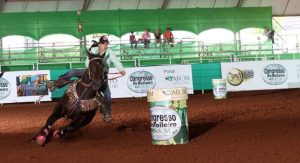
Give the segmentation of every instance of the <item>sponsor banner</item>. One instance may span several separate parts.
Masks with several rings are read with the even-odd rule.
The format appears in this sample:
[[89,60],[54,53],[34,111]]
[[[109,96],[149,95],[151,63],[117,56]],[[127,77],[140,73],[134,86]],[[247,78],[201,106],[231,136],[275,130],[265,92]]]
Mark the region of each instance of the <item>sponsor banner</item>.
[[0,79],[0,103],[6,103],[27,102],[34,102],[40,99],[41,97],[41,101],[51,101],[50,94],[47,89],[45,81],[49,79],[50,75],[50,71],[48,70],[45,70],[41,71],[27,71],[5,72],[3,76]]
[[[191,94],[193,93],[193,87],[192,76],[191,65],[177,65],[175,66],[164,66],[146,67],[130,68],[126,68],[126,74],[124,77],[120,77],[109,81],[110,91],[111,89],[112,98],[140,97],[147,97],[147,90],[152,89],[174,88],[181,87],[185,87],[188,89],[188,93]],[[110,73],[114,73],[119,72],[114,68],[110,69]],[[109,78],[114,78],[119,75],[109,74]]]
[[244,62],[222,63],[221,64],[222,78],[226,79],[227,85],[227,91],[257,90],[273,89],[300,88],[300,60],[280,60],[278,61],[262,61]]

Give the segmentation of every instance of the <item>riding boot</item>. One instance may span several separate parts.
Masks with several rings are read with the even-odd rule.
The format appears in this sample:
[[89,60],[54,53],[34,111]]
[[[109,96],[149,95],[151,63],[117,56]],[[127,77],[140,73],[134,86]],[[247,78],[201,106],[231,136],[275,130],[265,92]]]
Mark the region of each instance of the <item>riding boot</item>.
[[61,88],[68,84],[72,82],[71,80],[59,79],[58,80],[52,81],[46,81],[46,85],[49,91],[51,92],[55,90],[57,88]]
[[105,114],[107,115],[103,115],[103,120],[105,124],[106,125],[111,122],[112,119],[111,114]]

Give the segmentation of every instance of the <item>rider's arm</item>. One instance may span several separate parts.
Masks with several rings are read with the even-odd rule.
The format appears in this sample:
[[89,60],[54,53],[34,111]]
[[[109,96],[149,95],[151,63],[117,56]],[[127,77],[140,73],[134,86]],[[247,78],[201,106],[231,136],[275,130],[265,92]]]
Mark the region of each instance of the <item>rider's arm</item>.
[[125,70],[122,64],[116,56],[110,49],[109,51],[109,58],[110,62],[112,62],[115,67],[116,67],[119,72],[123,72]]

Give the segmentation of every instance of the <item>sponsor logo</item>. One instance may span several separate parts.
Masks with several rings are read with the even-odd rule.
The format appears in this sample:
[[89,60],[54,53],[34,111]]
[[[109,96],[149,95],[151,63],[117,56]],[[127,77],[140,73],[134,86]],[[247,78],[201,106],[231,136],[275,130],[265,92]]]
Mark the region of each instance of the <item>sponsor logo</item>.
[[25,74],[16,77],[17,92],[17,96],[19,97],[24,96],[31,96],[44,95],[48,95],[48,90],[46,84],[46,80],[48,79],[48,75],[46,74],[33,74],[35,75],[29,74]]
[[184,95],[188,94],[187,91],[187,89],[165,89],[167,90],[162,90],[163,94],[166,95],[176,96],[180,95]]
[[296,70],[297,80],[300,80],[300,65],[296,65]]
[[188,82],[189,80],[190,82],[190,76],[183,76],[185,75],[181,76],[180,75],[176,76],[166,76],[165,79],[166,81],[173,82],[175,84],[183,84]]
[[155,140],[167,140],[174,137],[175,136],[179,133],[181,126],[181,120],[179,114],[173,109],[161,106],[155,106],[150,109],[151,115],[151,124],[152,138]]
[[153,89],[155,87],[156,83],[156,81],[154,75],[147,71],[138,71],[133,73],[128,77],[127,84],[129,89],[134,92],[139,93],[146,93],[148,89]]
[[285,67],[279,64],[269,64],[263,68],[262,77],[265,83],[272,85],[280,85],[286,82],[286,81],[288,77],[288,73]]
[[5,98],[8,97],[11,91],[11,86],[9,82],[5,79],[4,78],[0,78],[0,100]]
[[230,70],[227,75],[227,81],[230,85],[235,86],[241,85],[240,84],[244,81],[250,79],[254,77],[254,71],[252,70],[241,70],[237,68],[234,68]]
[[175,69],[170,69],[172,70],[164,70],[164,73],[167,74],[174,74],[175,73]]

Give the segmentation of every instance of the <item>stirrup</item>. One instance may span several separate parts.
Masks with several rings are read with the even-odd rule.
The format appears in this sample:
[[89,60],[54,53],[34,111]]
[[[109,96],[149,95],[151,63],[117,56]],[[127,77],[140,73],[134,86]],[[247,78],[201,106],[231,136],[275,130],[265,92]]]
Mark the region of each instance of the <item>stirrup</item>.
[[56,87],[55,87],[54,83],[50,82],[52,81],[47,80],[46,83],[46,85],[48,89],[50,92],[54,91]]

